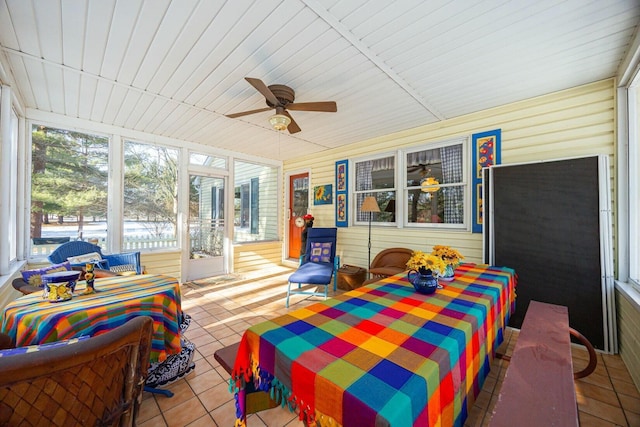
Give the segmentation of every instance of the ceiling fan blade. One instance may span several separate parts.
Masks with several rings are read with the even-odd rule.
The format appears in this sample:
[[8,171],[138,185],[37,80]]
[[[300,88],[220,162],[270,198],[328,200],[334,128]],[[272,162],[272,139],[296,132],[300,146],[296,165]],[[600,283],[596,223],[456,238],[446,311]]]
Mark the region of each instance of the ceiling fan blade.
[[284,112],[283,110],[283,114],[287,116],[291,119],[291,123],[288,125],[287,129],[291,135],[292,134],[302,131],[298,125],[290,114],[285,110]]
[[246,82],[247,81],[266,98],[267,101],[274,105],[281,105],[277,98],[273,93],[262,80],[254,78],[245,77]]
[[286,104],[286,108],[291,110],[304,111],[334,112],[337,112],[337,107],[336,102],[332,101],[328,101],[326,102],[318,102],[296,103],[292,103]]
[[236,113],[228,114],[224,116],[231,118],[235,118],[243,116],[261,112],[268,111],[274,108],[270,107],[266,107],[264,108]]

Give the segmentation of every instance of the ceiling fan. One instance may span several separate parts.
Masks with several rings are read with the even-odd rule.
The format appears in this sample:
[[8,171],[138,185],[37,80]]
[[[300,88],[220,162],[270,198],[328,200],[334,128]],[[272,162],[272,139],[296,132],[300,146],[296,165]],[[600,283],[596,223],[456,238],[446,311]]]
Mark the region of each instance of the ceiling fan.
[[226,115],[225,117],[234,118],[275,109],[277,113],[270,117],[269,121],[275,130],[281,131],[287,129],[291,134],[296,133],[301,131],[301,129],[287,110],[326,112],[337,112],[337,106],[335,101],[294,103],[295,95],[294,90],[287,86],[276,84],[268,86],[259,79],[247,77],[244,78],[265,97],[266,103],[268,107]]

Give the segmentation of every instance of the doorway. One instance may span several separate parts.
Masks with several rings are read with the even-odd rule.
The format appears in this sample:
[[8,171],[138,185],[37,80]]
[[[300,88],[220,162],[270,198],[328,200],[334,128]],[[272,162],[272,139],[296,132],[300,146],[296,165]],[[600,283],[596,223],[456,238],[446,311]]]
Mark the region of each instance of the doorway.
[[297,260],[300,256],[301,250],[301,241],[304,224],[304,215],[308,213],[309,199],[309,173],[303,173],[289,176],[289,198],[288,202],[290,214],[288,220],[288,234],[289,238],[288,247],[288,258]]
[[227,236],[225,218],[225,193],[226,180],[222,177],[192,174],[189,178],[190,187],[189,194],[189,214],[188,231],[189,257],[187,273],[187,280],[192,280],[226,274],[226,258],[225,243]]

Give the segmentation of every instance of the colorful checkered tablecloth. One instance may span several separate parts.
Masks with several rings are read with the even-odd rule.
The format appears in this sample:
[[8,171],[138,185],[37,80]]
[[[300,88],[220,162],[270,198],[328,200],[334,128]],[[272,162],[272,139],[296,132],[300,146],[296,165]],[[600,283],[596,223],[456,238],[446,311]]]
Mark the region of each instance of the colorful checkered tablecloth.
[[176,279],[168,276],[147,274],[134,276],[119,276],[95,279],[95,294],[82,295],[86,282],[79,281],[72,300],[53,303],[43,299],[40,292],[23,296],[8,304],[4,311],[1,330],[12,338],[18,347],[53,342],[85,335],[98,335],[125,323],[131,318],[141,315],[150,316],[153,320],[153,331],[151,355],[151,362],[164,361],[168,355],[179,353],[181,349],[179,323],[181,312],[181,301],[179,284]]
[[415,292],[405,273],[387,278],[251,327],[243,335],[234,368],[232,381],[237,401],[237,425],[246,425],[244,386],[250,381],[299,413],[301,419],[311,425],[355,427],[386,426],[462,426],[487,375],[496,349],[503,339],[503,331],[514,307],[516,276],[512,269],[464,263],[456,269],[454,282],[444,282],[444,288],[431,295],[423,295]]

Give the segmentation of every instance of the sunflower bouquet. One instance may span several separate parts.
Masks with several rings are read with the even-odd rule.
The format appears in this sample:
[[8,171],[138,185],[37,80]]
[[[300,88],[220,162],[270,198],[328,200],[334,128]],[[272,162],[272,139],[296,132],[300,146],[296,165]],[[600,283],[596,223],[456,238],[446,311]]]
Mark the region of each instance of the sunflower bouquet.
[[410,259],[407,261],[406,266],[411,270],[416,270],[422,274],[427,274],[429,269],[432,273],[439,274],[444,273],[446,266],[445,262],[438,256],[420,251],[414,251]]
[[438,257],[447,265],[454,267],[458,265],[464,257],[458,251],[447,246],[441,245],[435,245],[432,250],[431,255]]

